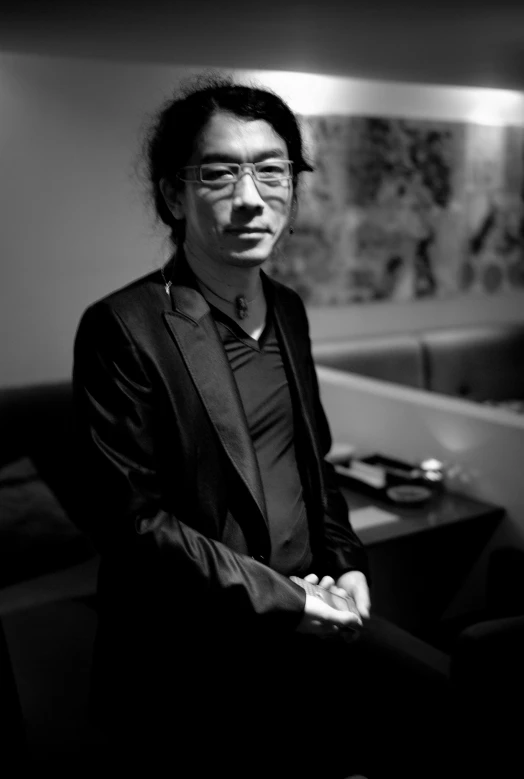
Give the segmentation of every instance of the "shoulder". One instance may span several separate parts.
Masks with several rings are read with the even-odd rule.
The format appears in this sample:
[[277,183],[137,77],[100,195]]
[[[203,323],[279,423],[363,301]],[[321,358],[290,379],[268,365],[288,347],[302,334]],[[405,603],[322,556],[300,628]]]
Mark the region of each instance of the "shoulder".
[[274,306],[282,325],[293,332],[297,333],[309,333],[309,324],[305,305],[300,295],[293,289],[272,278],[265,275],[265,279],[272,297]]
[[295,310],[305,313],[305,305],[300,295],[295,290],[288,286],[265,274],[264,273],[265,280],[271,290],[274,297],[278,302],[290,307]]
[[142,302],[149,305],[153,301],[158,301],[163,302],[162,295],[165,297],[165,292],[162,277],[160,270],[156,270],[145,275],[106,295],[93,303],[91,307],[107,308],[114,311],[123,313],[130,308],[134,308]]
[[276,295],[290,300],[294,300],[298,302],[302,302],[299,294],[295,290],[272,277],[265,272],[263,274],[265,283],[267,283],[273,290]]
[[95,301],[87,308],[82,317],[81,322],[105,322],[109,320],[120,321],[123,326],[133,330],[142,324],[153,315],[156,315],[165,309],[167,300],[160,269],[149,273],[135,280]]

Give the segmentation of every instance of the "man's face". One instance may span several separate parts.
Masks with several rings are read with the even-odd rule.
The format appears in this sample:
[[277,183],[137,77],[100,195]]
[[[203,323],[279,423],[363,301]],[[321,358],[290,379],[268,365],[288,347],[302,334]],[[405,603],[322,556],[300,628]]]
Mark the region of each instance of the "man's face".
[[[197,181],[186,183],[176,199],[177,218],[184,218],[186,223],[186,244],[203,261],[215,265],[225,264],[240,267],[253,267],[262,264],[270,255],[287,226],[292,205],[293,187],[291,179],[269,185],[255,181],[250,171],[244,173],[237,182],[218,187]],[[228,113],[215,113],[202,132],[195,152],[187,164],[196,165],[212,162],[259,162],[271,159],[288,159],[287,145],[265,120],[245,120]]]

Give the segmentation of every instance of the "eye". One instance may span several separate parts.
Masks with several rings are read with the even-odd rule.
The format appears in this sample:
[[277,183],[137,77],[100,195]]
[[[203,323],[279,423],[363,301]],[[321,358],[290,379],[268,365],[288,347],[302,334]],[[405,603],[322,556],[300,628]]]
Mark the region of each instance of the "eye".
[[258,176],[262,178],[281,178],[288,175],[288,164],[286,161],[278,160],[269,160],[258,164],[257,166]]
[[213,163],[212,163],[201,166],[201,175],[202,181],[211,182],[226,182],[234,180],[237,176],[236,169],[234,171],[231,166],[225,164]]

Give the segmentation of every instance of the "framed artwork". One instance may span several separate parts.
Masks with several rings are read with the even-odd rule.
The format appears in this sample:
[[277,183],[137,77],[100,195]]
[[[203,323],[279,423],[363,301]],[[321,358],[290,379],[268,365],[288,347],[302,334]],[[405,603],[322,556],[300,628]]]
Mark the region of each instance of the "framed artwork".
[[524,128],[492,126],[441,121],[351,116],[313,116],[301,118],[309,155],[315,166],[315,173],[301,175],[298,212],[293,236],[267,269],[271,274],[296,289],[308,305],[328,306],[359,302],[396,301],[469,294],[490,294],[512,289],[524,289]]

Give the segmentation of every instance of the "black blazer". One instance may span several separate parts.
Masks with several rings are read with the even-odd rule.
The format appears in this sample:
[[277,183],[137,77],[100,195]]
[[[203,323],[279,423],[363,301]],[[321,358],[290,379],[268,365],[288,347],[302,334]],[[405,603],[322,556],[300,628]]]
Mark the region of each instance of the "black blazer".
[[[83,315],[75,340],[74,387],[77,415],[83,521],[103,555],[98,591],[110,626],[128,609],[128,626],[136,623],[138,613],[154,632],[154,620],[162,613],[163,641],[169,620],[165,617],[173,592],[183,596],[178,601],[199,601],[220,618],[220,625],[229,624],[264,632],[293,631],[301,617],[305,598],[301,588],[268,567],[270,542],[264,497],[256,457],[236,384],[207,302],[197,290],[193,275],[182,257],[173,266],[173,283],[168,297],[159,271],[148,275],[92,305]],[[338,576],[351,569],[366,570],[365,550],[349,524],[347,507],[324,457],[332,444],[329,429],[320,401],[304,306],[297,293],[264,276],[265,291],[271,298],[296,414],[297,449],[308,509],[315,574]],[[181,641],[174,626],[169,640]],[[184,619],[193,620],[193,609],[188,607]]]

